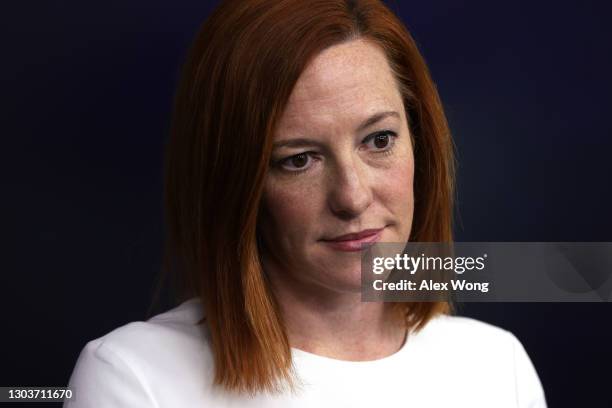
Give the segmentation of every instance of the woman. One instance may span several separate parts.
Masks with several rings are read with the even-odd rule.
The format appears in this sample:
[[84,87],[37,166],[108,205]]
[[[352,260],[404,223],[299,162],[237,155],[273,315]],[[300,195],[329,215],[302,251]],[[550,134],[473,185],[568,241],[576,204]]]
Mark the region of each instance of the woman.
[[77,397],[68,407],[363,407],[376,403],[388,406],[545,407],[544,395],[536,373],[521,343],[509,332],[471,319],[450,316],[449,303],[362,303],[360,292],[360,258],[362,247],[375,242],[450,241],[453,173],[452,143],[441,104],[424,62],[406,29],[381,2],[373,0],[236,0],[223,2],[203,25],[192,48],[177,92],[172,133],[167,149],[166,192],[169,270],[180,280],[183,304],[146,322],[131,323],[87,344],[69,381]]

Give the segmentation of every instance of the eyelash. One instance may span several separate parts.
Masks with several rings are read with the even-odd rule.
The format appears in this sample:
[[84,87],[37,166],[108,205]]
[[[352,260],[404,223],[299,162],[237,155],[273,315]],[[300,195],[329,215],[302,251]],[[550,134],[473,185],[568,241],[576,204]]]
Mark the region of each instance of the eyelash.
[[[362,143],[368,143],[376,137],[382,135],[386,135],[391,136],[389,140],[390,146],[385,148],[382,150],[377,150],[373,151],[373,153],[385,156],[391,155],[395,146],[395,139],[397,138],[397,134],[393,131],[389,130],[383,130],[371,134],[365,137],[362,141]],[[311,168],[307,167],[303,169],[295,170],[287,170],[282,167],[283,163],[288,162],[294,158],[301,155],[308,155],[312,161],[312,154],[315,154],[315,152],[307,151],[281,159],[275,162],[274,165],[282,170],[292,175],[297,175],[307,171]]]

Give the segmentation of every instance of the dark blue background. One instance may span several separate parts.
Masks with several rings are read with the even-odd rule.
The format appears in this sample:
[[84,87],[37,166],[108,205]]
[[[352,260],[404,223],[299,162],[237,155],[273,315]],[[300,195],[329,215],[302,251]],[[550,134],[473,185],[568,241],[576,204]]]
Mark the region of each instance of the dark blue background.
[[[2,88],[2,224],[3,238],[2,287],[3,319],[0,385],[65,385],[81,348],[88,341],[130,321],[145,319],[160,264],[162,240],[162,151],[168,130],[172,97],[181,61],[197,28],[213,6],[204,1],[57,1],[16,2],[3,7]],[[612,81],[610,6],[605,2],[450,1],[389,2],[408,26],[424,54],[440,92],[456,141],[458,165],[457,241],[612,241],[612,146],[610,120]],[[466,304],[461,312],[512,330],[523,342],[539,372],[551,407],[612,407],[610,388],[612,360],[612,304],[511,304]]]

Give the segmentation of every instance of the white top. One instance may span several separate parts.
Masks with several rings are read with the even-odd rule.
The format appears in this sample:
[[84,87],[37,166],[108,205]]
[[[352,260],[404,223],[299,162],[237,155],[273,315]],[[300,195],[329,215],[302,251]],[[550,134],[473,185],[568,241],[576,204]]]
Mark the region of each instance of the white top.
[[294,366],[303,386],[297,395],[286,394],[278,396],[262,395],[252,398],[229,395],[212,386],[213,362],[208,335],[204,326],[195,324],[202,316],[199,299],[192,299],[145,322],[132,322],[88,343],[81,353],[68,385],[73,389],[74,399],[63,406],[72,408],[149,407],[164,408],[253,407],[295,408],[300,407],[450,407],[489,408],[522,407],[547,407],[539,378],[522,344],[508,331],[470,318],[450,316],[436,316],[421,331],[409,334],[403,347],[393,355],[374,361],[351,362],[324,357],[292,348]]

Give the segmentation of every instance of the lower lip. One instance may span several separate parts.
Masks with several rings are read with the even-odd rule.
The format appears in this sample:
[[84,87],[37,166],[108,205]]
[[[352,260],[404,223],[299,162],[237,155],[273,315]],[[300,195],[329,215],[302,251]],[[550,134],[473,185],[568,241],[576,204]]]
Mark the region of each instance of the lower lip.
[[383,229],[379,230],[379,231],[372,235],[358,239],[353,240],[341,241],[323,241],[324,243],[337,250],[349,252],[354,252],[361,251],[369,247],[375,243],[379,240],[382,233]]

